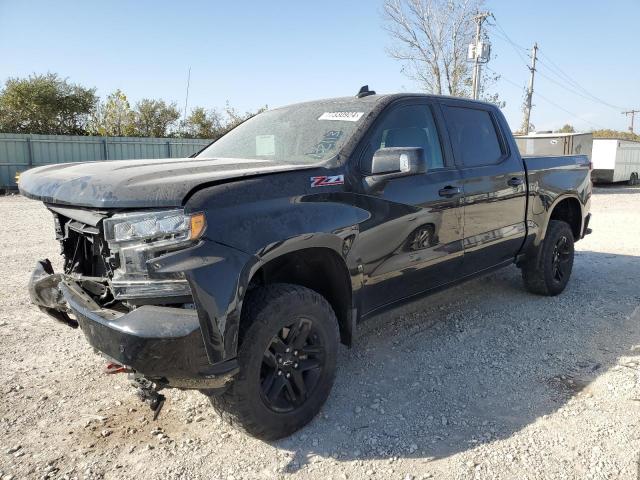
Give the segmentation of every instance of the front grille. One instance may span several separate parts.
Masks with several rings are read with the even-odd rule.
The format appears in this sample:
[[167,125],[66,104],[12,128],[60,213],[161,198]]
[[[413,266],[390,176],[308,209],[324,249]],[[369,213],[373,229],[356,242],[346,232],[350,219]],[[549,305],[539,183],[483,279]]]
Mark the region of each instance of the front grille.
[[[179,272],[162,274],[157,273],[151,278],[145,264],[148,260],[169,251],[160,244],[141,248],[111,248],[105,239],[101,220],[107,217],[106,213],[96,213],[86,210],[62,209],[50,207],[55,217],[56,237],[60,241],[64,264],[64,272],[80,282],[84,290],[89,294],[101,305],[123,302],[131,306],[143,304],[188,304],[192,302],[190,287],[183,274]],[[94,224],[85,223],[81,220],[90,221]]]
[[62,250],[65,259],[64,264],[65,273],[81,275],[93,277],[112,277],[112,267],[107,260],[110,256],[108,247],[97,228],[89,226],[70,220],[63,224],[65,229],[64,236],[61,240]]
[[112,276],[113,267],[110,263],[111,259],[110,251],[101,231],[100,226],[102,219],[106,217],[106,213],[78,208],[66,207],[48,204],[47,206],[54,216],[56,239],[60,242],[62,254],[64,258],[64,270],[67,275],[107,278]]

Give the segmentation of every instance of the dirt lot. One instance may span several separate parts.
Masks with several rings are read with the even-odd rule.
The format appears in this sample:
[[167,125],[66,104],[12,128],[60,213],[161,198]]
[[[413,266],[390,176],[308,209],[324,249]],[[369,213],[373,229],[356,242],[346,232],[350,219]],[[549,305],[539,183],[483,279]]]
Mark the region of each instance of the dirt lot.
[[32,265],[40,257],[56,258],[58,250],[53,237],[52,218],[40,204],[17,196],[0,198],[0,478],[192,478],[225,479],[302,478],[325,479],[518,478],[639,479],[640,465],[640,188],[598,188],[593,199],[593,234],[578,244],[573,277],[565,294],[555,298],[534,297],[523,290],[518,269],[512,268],[466,284],[368,322],[361,327],[355,348],[340,353],[337,383],[321,415],[306,428],[286,440],[267,444],[239,433],[221,422],[202,394],[171,391],[161,417],[154,423],[147,408],[138,401],[124,375],[108,376],[101,373],[106,361],[91,351],[80,332],[54,322],[29,304],[26,286]]

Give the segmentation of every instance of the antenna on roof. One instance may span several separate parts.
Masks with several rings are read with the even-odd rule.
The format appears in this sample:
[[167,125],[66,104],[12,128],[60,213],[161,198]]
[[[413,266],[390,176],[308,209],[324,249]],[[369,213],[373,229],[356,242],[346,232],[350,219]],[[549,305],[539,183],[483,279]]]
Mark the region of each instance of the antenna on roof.
[[358,98],[366,97],[367,96],[376,94],[376,92],[369,89],[368,85],[363,85],[360,89],[356,96]]

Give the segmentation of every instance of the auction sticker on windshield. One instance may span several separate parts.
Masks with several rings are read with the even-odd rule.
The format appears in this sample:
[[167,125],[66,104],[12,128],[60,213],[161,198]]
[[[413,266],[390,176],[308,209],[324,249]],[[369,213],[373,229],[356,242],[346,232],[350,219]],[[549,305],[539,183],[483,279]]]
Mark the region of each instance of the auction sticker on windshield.
[[256,135],[256,156],[275,156],[275,135]]
[[343,111],[339,112],[326,112],[321,115],[317,120],[334,120],[355,122],[359,120],[363,116],[364,112],[356,112]]

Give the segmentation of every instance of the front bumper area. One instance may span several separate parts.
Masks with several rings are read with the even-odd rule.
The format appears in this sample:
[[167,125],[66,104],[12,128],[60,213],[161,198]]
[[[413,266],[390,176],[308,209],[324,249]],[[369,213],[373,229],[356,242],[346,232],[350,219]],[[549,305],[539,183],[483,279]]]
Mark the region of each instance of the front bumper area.
[[[52,274],[52,280],[43,284],[42,276],[33,275],[30,291],[38,292],[38,284],[52,288],[49,283],[58,280],[57,286],[68,312],[73,314],[90,345],[108,357],[159,384],[170,387],[200,389],[216,389],[224,387],[238,371],[237,361],[233,359],[211,364],[208,358],[196,310],[150,305],[142,306],[128,313],[101,307],[88,295],[76,281],[62,275]],[[57,318],[53,309],[47,307],[44,311]]]
[[247,285],[250,272],[259,262],[256,258],[236,249],[205,239],[194,246],[160,256],[148,265],[151,275],[184,272],[192,293],[187,303],[193,302],[195,310],[162,306],[153,301],[129,311],[104,308],[96,302],[98,297],[85,279],[61,273],[59,282],[51,281],[47,277],[55,274],[47,261],[39,262],[29,287],[33,302],[40,307],[46,307],[47,313],[64,312],[77,319],[80,326],[91,345],[115,361],[160,384],[182,388],[215,390],[226,384],[238,372],[237,353],[242,285]]
[[46,313],[57,320],[73,328],[77,328],[78,324],[76,320],[70,318],[63,298],[58,286],[62,279],[62,275],[54,273],[51,263],[48,259],[38,261],[34,270],[31,275],[28,288],[29,293],[32,303],[38,306],[40,310]]

